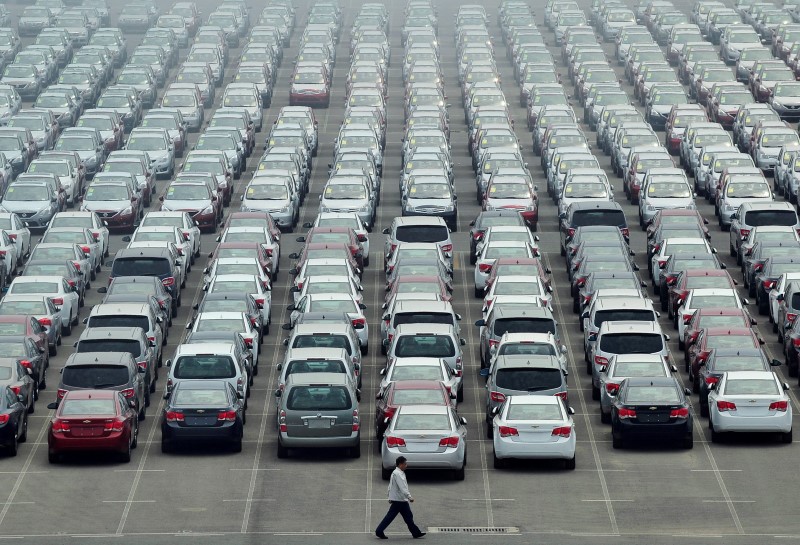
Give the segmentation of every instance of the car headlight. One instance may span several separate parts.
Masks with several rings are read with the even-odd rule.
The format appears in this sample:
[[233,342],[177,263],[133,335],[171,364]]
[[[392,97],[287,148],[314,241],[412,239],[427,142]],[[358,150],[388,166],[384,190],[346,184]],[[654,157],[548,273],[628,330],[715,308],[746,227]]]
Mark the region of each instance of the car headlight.
[[133,207],[128,207],[126,208],[119,213],[122,215],[129,215],[133,213],[132,208]]
[[214,211],[213,206],[209,205],[209,206],[202,210],[201,213],[201,214],[205,215],[206,214],[210,214],[214,213]]

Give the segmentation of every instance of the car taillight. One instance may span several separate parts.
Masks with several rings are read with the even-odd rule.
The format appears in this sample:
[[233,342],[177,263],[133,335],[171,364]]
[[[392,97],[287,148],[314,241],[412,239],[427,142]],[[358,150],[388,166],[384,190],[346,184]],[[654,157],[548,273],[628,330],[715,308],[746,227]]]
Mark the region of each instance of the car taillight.
[[491,401],[499,403],[505,402],[506,398],[507,397],[503,394],[495,391],[491,391],[490,393],[490,397]]
[[576,231],[576,229],[575,228],[569,228],[567,231],[568,236],[573,237]]
[[32,368],[32,364],[31,361],[27,360],[22,360],[18,363],[23,367],[30,369]]
[[366,319],[364,318],[356,318],[351,321],[351,322],[354,329],[361,329],[365,327],[366,325]]
[[384,410],[384,417],[390,419],[394,416],[395,413],[397,408],[393,406],[387,406]]
[[304,283],[303,281],[298,281],[296,284],[298,290],[302,290]]
[[126,398],[133,398],[135,394],[135,392],[133,388],[129,388],[122,390],[120,393]]
[[244,337],[243,339],[246,345],[250,348],[254,347],[253,346],[253,339],[249,337]]
[[175,285],[175,278],[173,277],[167,277],[162,280],[162,284],[166,287],[173,286]]
[[265,249],[267,256],[271,258],[273,255],[273,249],[271,248],[267,248]]
[[490,273],[492,268],[492,264],[486,263],[481,263],[478,268],[480,272],[486,274]]
[[707,386],[711,386],[718,383],[719,381],[719,377],[713,376],[708,376],[706,377],[705,378],[705,382]]
[[148,336],[148,341],[152,343],[154,343],[156,339],[155,336]]
[[771,280],[764,280],[762,283],[765,290],[770,290],[775,286],[776,282],[777,281]]
[[753,268],[755,272],[761,271],[763,270],[764,264],[762,263],[756,263]]
[[15,396],[17,396],[19,395],[21,391],[21,387],[19,386],[10,386],[11,391],[13,392]]
[[788,403],[787,399],[782,401],[772,402],[769,406],[769,411],[777,411],[784,412],[788,410]]
[[[56,420],[52,422],[52,428],[51,428],[54,433],[61,433],[70,431],[70,427],[69,423],[60,420]],[[0,424],[6,423],[8,419],[8,415],[0,415]],[[3,421],[2,417],[5,417],[5,421]]]
[[62,306],[63,304],[63,298],[59,297],[57,298],[51,298],[52,303],[57,306]]
[[595,365],[602,366],[607,366],[608,364],[608,359],[602,356],[596,356],[595,355],[594,360]]
[[113,431],[114,432],[120,432],[124,430],[125,423],[124,420],[114,420],[109,422],[105,422],[104,431],[109,432]]
[[15,233],[8,233],[9,238],[13,240],[16,240],[17,238],[17,234]]
[[67,280],[67,281],[70,286],[74,288],[76,286],[76,282],[72,280]]
[[572,428],[571,426],[565,426],[561,427],[554,428],[551,434],[553,436],[568,438],[571,434]]
[[500,341],[495,339],[490,339],[489,342],[490,349],[492,347],[496,347],[498,346]]
[[682,315],[684,324],[688,324],[690,321],[693,315],[693,313],[691,314],[684,314]]
[[263,307],[265,303],[265,298],[258,298],[255,300],[257,305],[259,308],[263,308]]
[[670,418],[688,418],[689,414],[689,409],[687,408],[678,408],[680,409],[675,409],[671,410],[670,414]]
[[81,246],[82,251],[87,255],[91,254],[91,248],[88,246]]
[[391,244],[390,253],[390,255],[393,254],[397,247],[397,244],[393,244],[395,243]]
[[177,248],[177,251],[178,255],[183,256],[184,254],[184,252],[182,248]]
[[81,271],[81,264],[78,262],[74,262],[73,260],[73,263],[75,267],[78,271]]
[[717,409],[721,412],[729,411],[733,411],[737,410],[735,403],[727,401],[721,400],[716,401]]
[[663,268],[666,264],[667,263],[667,259],[659,259],[658,262],[658,266],[659,268]]
[[457,448],[459,444],[460,436],[452,436],[450,437],[442,438],[439,443],[439,447],[452,448]]
[[636,416],[636,412],[634,409],[624,408],[620,408],[618,412],[618,416],[620,419],[624,419],[635,418]]
[[63,389],[58,389],[57,392],[57,398],[59,399],[61,399],[66,395],[67,391],[68,390]]
[[355,408],[352,413],[352,431],[355,432],[359,431],[360,427],[360,422],[359,411]]
[[619,384],[615,383],[606,383],[605,387],[607,392],[612,395],[616,395],[619,389]]
[[518,436],[518,431],[516,428],[507,426],[499,426],[499,433],[501,437]]
[[358,234],[357,237],[360,242],[365,242],[367,241],[367,237],[366,234]]
[[99,241],[100,239],[100,235],[102,235],[98,232],[92,232],[93,238],[94,236],[95,241]]
[[178,411],[167,411],[165,417],[167,422],[184,422],[185,418],[183,413]]
[[186,231],[182,231],[183,236],[186,242],[190,240],[190,232]]
[[52,324],[52,320],[49,318],[41,318],[37,321],[43,326],[51,326]]
[[236,419],[236,411],[221,411],[218,415],[218,421],[235,421]]
[[749,236],[750,230],[751,229],[740,229],[740,235],[741,237],[745,237]]
[[285,410],[281,410],[279,414],[279,428],[280,432],[284,432],[284,433],[288,431],[288,427],[286,421],[286,414]]
[[576,286],[580,287],[584,286],[586,281],[586,277],[581,277],[576,280]]
[[483,239],[484,235],[484,232],[480,231],[478,231],[473,234],[473,239],[477,241]]
[[658,253],[660,250],[661,245],[660,243],[653,246],[652,253],[654,254]]
[[406,444],[403,438],[391,436],[387,436],[386,439],[387,447],[404,447]]
[[621,228],[621,231],[624,237],[629,237],[629,229],[627,228]]
[[451,252],[453,247],[452,244],[442,245],[441,248],[442,252]]
[[789,322],[793,322],[796,319],[798,315],[794,313],[787,313],[786,318]]
[[147,361],[140,361],[136,363],[138,364],[139,369],[146,371],[147,369]]

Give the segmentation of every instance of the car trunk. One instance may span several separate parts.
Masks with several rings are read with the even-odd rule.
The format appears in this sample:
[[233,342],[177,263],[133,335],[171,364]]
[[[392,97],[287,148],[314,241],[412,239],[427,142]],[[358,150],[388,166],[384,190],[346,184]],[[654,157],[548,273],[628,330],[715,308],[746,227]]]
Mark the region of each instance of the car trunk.
[[353,404],[347,389],[342,386],[295,386],[288,394],[286,417],[287,435],[295,437],[345,437],[351,435],[353,431]]

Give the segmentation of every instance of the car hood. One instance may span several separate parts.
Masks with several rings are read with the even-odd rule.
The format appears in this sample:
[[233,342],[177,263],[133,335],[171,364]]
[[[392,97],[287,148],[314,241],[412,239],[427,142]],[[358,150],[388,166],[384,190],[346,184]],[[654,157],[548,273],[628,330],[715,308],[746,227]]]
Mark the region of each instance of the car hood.
[[533,206],[531,199],[520,199],[516,198],[512,199],[488,198],[486,202],[487,208],[490,207],[493,209],[508,208],[525,208]]
[[292,205],[291,200],[268,200],[246,199],[243,200],[242,206],[250,210],[254,210],[270,212],[280,211],[281,210]]
[[209,199],[195,200],[185,200],[165,199],[163,202],[163,208],[166,210],[202,210],[211,205],[211,201]]
[[416,208],[429,206],[433,207],[452,206],[453,202],[449,199],[439,199],[421,198],[417,198],[409,197],[407,200],[408,205]]
[[25,78],[18,78],[6,76],[2,76],[2,82],[11,85],[26,85],[31,83],[35,83],[36,81],[33,77]]
[[17,213],[34,212],[38,212],[49,207],[50,203],[46,201],[15,201],[3,200],[2,207],[11,212]]
[[658,208],[685,208],[695,203],[691,197],[686,198],[648,198],[646,202],[650,206]]
[[122,210],[132,205],[127,199],[123,201],[117,200],[109,201],[101,200],[85,200],[83,204],[83,208],[90,211],[105,210]]

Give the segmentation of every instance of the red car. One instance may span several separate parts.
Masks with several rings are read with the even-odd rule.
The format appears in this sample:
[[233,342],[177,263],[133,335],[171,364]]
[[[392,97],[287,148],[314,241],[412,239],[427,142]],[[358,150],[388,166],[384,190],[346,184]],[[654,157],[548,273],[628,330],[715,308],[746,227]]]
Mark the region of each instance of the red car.
[[325,67],[320,62],[319,66],[307,66],[297,67],[291,77],[290,81],[289,102],[290,106],[318,106],[327,108],[330,103],[331,88],[330,83],[330,77]]
[[672,319],[677,310],[688,295],[691,289],[698,288],[725,288],[725,287],[736,288],[737,282],[732,278],[727,270],[719,269],[691,269],[680,272],[675,278],[667,277],[668,292],[666,304],[666,309],[662,307],[662,311],[667,309],[669,318]]
[[437,276],[401,276],[393,280],[391,286],[387,286],[386,301],[390,301],[397,293],[429,293],[439,295],[442,301],[451,301],[452,285]]
[[648,237],[655,233],[659,226],[663,223],[668,223],[691,224],[692,221],[697,221],[702,227],[708,239],[708,229],[704,226],[708,225],[708,221],[697,210],[679,209],[664,209],[659,211],[648,225],[647,232]]
[[392,418],[398,407],[405,405],[429,405],[450,406],[456,400],[456,394],[449,392],[441,382],[432,380],[407,380],[392,382],[376,396],[375,429],[377,438],[381,440],[387,427],[387,421]]
[[31,339],[36,345],[45,355],[45,361],[49,360],[48,351],[48,342],[46,329],[38,321],[35,317],[28,315],[2,315],[0,318],[0,337],[11,336],[25,336]]
[[214,261],[218,258],[256,258],[264,271],[272,279],[272,258],[268,255],[267,251],[262,245],[252,242],[223,242],[218,244],[215,250],[208,255],[209,259],[208,268],[212,266]]
[[708,117],[702,106],[695,104],[691,105],[675,105],[670,113],[665,125],[666,139],[666,145],[667,149],[671,155],[678,155],[682,138],[686,128],[691,122],[708,121]]
[[759,348],[765,342],[751,327],[709,327],[701,328],[693,341],[688,344],[685,353],[685,367],[689,374],[690,380],[696,384],[699,373],[699,367],[703,365],[713,349],[718,348]]
[[227,230],[230,227],[267,227],[273,237],[278,243],[280,240],[281,231],[270,214],[266,212],[258,212],[254,211],[248,212],[233,212],[228,214],[223,230]]
[[131,458],[131,449],[136,448],[138,432],[138,421],[135,400],[127,400],[119,391],[101,390],[74,390],[66,393],[59,403],[50,403],[47,408],[57,410],[48,427],[48,456],[51,463],[57,463],[65,453],[85,451],[105,451],[117,453],[123,462],[129,462]]

